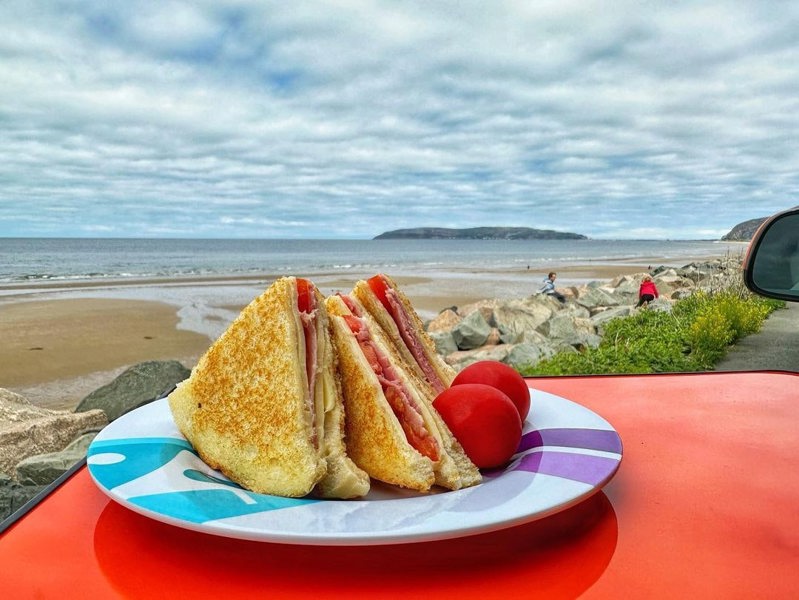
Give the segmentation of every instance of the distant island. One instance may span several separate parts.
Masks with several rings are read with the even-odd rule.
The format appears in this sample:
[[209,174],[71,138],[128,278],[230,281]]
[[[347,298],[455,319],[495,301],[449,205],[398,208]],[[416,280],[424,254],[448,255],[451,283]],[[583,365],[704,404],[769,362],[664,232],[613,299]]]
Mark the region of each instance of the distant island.
[[468,239],[491,240],[569,240],[588,239],[586,236],[574,233],[537,229],[525,227],[484,227],[462,228],[419,227],[415,228],[400,229],[384,232],[372,239],[456,239],[461,240]]

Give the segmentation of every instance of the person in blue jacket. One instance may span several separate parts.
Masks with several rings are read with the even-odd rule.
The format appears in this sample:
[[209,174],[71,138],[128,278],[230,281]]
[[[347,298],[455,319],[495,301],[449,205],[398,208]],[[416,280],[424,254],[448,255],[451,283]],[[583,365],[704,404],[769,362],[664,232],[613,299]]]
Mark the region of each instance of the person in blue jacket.
[[543,285],[540,289],[539,292],[553,297],[562,303],[566,302],[565,296],[556,290],[555,287],[554,282],[557,277],[557,272],[550,272],[545,280],[544,279]]

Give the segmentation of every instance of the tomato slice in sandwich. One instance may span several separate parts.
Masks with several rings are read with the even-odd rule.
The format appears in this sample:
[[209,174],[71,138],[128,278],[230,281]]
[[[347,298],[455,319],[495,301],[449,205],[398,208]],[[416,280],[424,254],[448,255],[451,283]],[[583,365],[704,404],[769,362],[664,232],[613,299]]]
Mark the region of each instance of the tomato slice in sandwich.
[[367,280],[367,283],[372,291],[377,297],[386,309],[391,313],[392,311],[387,295],[388,286],[382,276],[383,275],[375,275]]
[[312,284],[307,279],[297,278],[296,283],[298,298],[297,306],[299,311],[304,313],[308,313],[312,312]]
[[407,312],[395,295],[389,296],[390,287],[382,274],[377,274],[366,281],[368,285],[394,321],[402,339],[421,370],[425,378],[432,386],[436,393],[441,393],[448,387],[444,382],[427,356],[424,349],[424,345],[416,331]]

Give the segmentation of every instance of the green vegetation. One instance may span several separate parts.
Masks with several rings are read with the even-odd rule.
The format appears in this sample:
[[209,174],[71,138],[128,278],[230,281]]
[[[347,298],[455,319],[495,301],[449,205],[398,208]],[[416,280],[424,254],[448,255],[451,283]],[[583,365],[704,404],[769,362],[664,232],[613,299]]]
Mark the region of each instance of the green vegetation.
[[606,325],[600,346],[580,352],[562,352],[531,367],[520,368],[524,376],[547,375],[683,372],[708,371],[725,355],[728,346],[743,337],[759,330],[763,322],[772,311],[785,306],[784,302],[764,298],[750,293],[740,284],[716,291],[700,291],[674,303],[671,312],[649,309],[643,310],[629,317],[614,319]]

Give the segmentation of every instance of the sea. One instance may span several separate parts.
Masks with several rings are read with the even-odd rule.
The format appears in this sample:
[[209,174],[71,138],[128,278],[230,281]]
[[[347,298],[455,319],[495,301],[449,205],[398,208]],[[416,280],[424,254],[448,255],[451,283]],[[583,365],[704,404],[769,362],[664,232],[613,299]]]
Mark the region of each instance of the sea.
[[[681,266],[700,259],[741,253],[746,245],[706,241],[587,240],[289,240],[18,238],[0,238],[0,318],[7,307],[23,302],[99,299],[134,302],[157,302],[175,307],[178,329],[199,333],[213,340],[219,337],[243,308],[276,277],[289,274],[311,278],[324,295],[350,289],[356,280],[382,271],[402,281],[402,286],[422,319],[434,318],[442,308],[488,298],[518,298],[538,290],[547,271],[563,269],[558,285],[579,285],[576,277],[615,272],[614,266],[668,265]],[[43,405],[58,407],[56,399],[80,398],[118,375],[117,371],[87,374],[68,381],[62,380],[14,390]],[[566,266],[577,266],[570,275]]]
[[384,272],[397,275],[437,275],[454,272],[484,273],[519,270],[545,272],[553,266],[599,263],[642,264],[657,259],[661,263],[679,267],[698,257],[742,253],[741,244],[704,240],[348,240],[203,239],[0,238],[0,287],[49,282],[93,282],[126,280],[270,276],[284,274],[340,273],[343,277],[355,273]]

